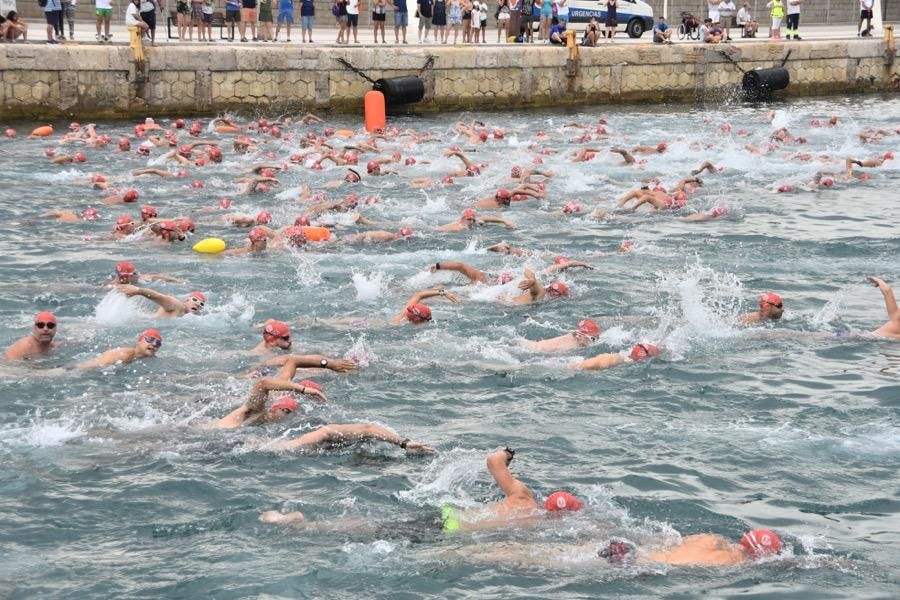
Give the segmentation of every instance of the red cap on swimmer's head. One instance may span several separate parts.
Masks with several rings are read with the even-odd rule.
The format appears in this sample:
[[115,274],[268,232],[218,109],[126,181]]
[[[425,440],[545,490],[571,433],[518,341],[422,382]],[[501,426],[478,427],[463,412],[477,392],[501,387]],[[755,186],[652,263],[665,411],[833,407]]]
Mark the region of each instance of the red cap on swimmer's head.
[[118,276],[133,275],[137,274],[137,270],[134,264],[130,262],[126,261],[122,261],[117,263],[115,267],[115,271]]
[[266,232],[263,228],[259,227],[255,227],[249,232],[248,237],[251,242],[255,242],[260,241],[267,240],[267,236]]
[[556,297],[567,296],[569,295],[569,290],[565,283],[559,282],[552,282],[547,288],[547,293],[552,296]]
[[195,230],[195,223],[190,219],[183,219],[178,221],[176,225],[177,228],[184,233],[193,233]]
[[408,237],[413,235],[414,233],[413,229],[408,227],[403,227],[398,230],[398,234],[402,237]]
[[581,204],[577,202],[571,201],[567,202],[563,208],[563,212],[566,214],[572,214],[581,212],[582,208],[583,208]]
[[98,219],[100,215],[96,209],[92,208],[87,208],[82,211],[81,216],[82,220],[93,220]]
[[662,153],[660,152],[664,152],[667,148],[667,144],[665,143],[659,143],[656,148],[657,152]]
[[513,194],[508,190],[504,188],[499,188],[495,194],[495,199],[502,200],[510,200]]
[[76,152],[73,156],[74,161],[77,162],[85,162],[87,158],[85,153],[83,152]]
[[124,193],[123,197],[123,201],[127,203],[134,202],[139,198],[139,194],[137,190],[133,189],[129,189]]
[[407,157],[404,161],[405,166],[410,166],[416,164],[417,160],[413,157]]
[[454,180],[452,176],[448,175],[446,175],[441,179],[441,183],[444,184],[453,184]]
[[504,272],[499,274],[497,279],[498,285],[503,285],[515,279],[513,275],[506,272]]
[[557,265],[563,265],[567,264],[571,261],[568,257],[564,256],[559,256],[554,259],[554,264]]
[[727,209],[723,207],[716,207],[708,214],[712,218],[716,218],[726,214],[727,213]]
[[576,332],[583,335],[594,337],[600,336],[600,329],[595,322],[591,320],[586,319],[581,321],[577,325]]
[[511,166],[510,176],[514,178],[518,178],[522,177],[522,170],[520,166],[513,166],[512,168]]
[[123,231],[134,224],[133,219],[130,215],[120,215],[116,220],[115,226],[115,230],[119,231]]
[[298,409],[298,404],[294,398],[290,396],[283,396],[273,403],[269,410],[272,412],[276,412],[284,410],[288,410],[295,413]]
[[885,152],[882,158],[885,160],[890,160],[894,159],[894,154],[891,152]]
[[256,219],[256,223],[259,225],[264,225],[270,223],[272,219],[270,212],[266,211],[262,211],[257,214]]
[[487,140],[488,139],[488,135],[487,131],[483,130],[482,130],[478,132],[478,137],[482,142]]
[[158,216],[157,209],[151,205],[143,205],[140,212],[142,219],[154,218]]
[[748,554],[755,558],[779,553],[782,547],[782,543],[779,537],[772,531],[765,529],[758,529],[747,532],[740,538],[740,544]]
[[822,185],[827,186],[825,187],[830,187],[834,185],[834,181],[833,178],[827,177],[821,180]]
[[271,320],[266,323],[263,332],[264,341],[268,338],[278,338],[288,336],[290,336],[290,331],[288,325],[281,321]]
[[301,215],[295,218],[294,225],[298,227],[303,226],[311,226],[311,221],[307,216]]
[[659,350],[655,345],[648,343],[643,343],[641,344],[636,344],[632,349],[630,353],[630,358],[634,361],[639,361],[651,357],[659,355]]
[[546,510],[554,512],[563,511],[577,511],[583,508],[583,503],[570,493],[563,491],[557,491],[548,496],[544,502],[544,506]]
[[432,320],[432,312],[428,306],[420,303],[417,303],[406,306],[406,315],[409,321],[416,324],[427,322]]
[[761,295],[759,299],[759,304],[761,311],[767,304],[770,305],[777,306],[783,304],[782,298],[779,294],[772,292],[768,292]]
[[372,173],[380,171],[381,165],[376,161],[369,161],[366,166],[367,171],[368,173]]
[[461,215],[461,220],[466,221],[474,221],[476,218],[476,214],[474,210],[470,209],[465,209]]
[[[138,341],[143,340],[147,341],[147,343],[153,345],[158,348],[162,346],[162,337],[160,333],[157,329],[153,328],[148,328],[138,335]],[[145,340],[146,338],[154,339],[156,343]]]
[[348,171],[345,176],[345,181],[353,183],[359,182],[361,178],[360,177],[359,173],[352,169],[348,169]]
[[466,176],[472,176],[479,175],[480,173],[480,167],[477,165],[472,164],[466,167]]

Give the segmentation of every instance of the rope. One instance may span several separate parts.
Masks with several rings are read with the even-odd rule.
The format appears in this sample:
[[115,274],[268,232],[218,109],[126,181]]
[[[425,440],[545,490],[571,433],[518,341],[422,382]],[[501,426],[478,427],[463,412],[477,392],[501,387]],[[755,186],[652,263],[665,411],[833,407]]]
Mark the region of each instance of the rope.
[[741,71],[741,72],[746,74],[746,71],[726,52],[722,50],[718,50],[719,53],[726,58],[737,68]]
[[337,58],[336,60],[348,69],[352,71],[374,85],[376,82],[364,73],[359,69],[355,67],[343,58]]
[[423,66],[418,73],[418,77],[421,77],[425,70],[432,67],[434,63],[435,59],[435,55],[428,55],[428,58]]

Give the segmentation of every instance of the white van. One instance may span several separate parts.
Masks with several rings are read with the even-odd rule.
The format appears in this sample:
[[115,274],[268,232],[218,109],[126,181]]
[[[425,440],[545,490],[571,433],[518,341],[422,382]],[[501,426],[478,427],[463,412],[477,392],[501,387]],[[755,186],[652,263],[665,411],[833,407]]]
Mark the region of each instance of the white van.
[[[652,30],[654,23],[653,8],[642,0],[618,0],[616,8],[617,32],[626,32],[631,38],[640,38],[645,31]],[[607,0],[569,0],[568,5],[569,11],[567,27],[582,32],[592,17],[596,17],[603,29],[607,13]],[[533,12],[533,23],[540,23],[540,8],[535,5]]]

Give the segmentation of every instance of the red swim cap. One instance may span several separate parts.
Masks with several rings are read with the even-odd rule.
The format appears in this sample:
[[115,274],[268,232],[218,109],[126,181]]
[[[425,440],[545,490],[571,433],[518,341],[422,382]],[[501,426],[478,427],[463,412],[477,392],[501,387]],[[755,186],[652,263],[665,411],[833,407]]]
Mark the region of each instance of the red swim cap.
[[820,120],[816,118],[817,119],[812,119],[810,123],[813,126],[819,126],[821,125],[821,121]]
[[514,178],[518,178],[522,177],[522,171],[521,167],[517,166],[513,166],[512,168],[511,166],[510,176]]
[[223,198],[218,201],[218,206],[223,209],[227,209],[231,208],[232,204],[232,200],[229,198]]
[[759,302],[760,310],[762,310],[767,303],[774,306],[780,305],[783,303],[780,295],[776,293],[772,292],[768,292],[760,295]]
[[479,175],[481,171],[479,166],[474,164],[466,167],[466,176],[472,177],[471,176]]
[[412,228],[404,227],[399,229],[398,234],[403,237],[407,237],[412,236],[414,232]]
[[821,179],[821,182],[824,186],[829,187],[833,186],[834,182],[833,178],[828,177]]
[[322,386],[314,381],[310,380],[303,380],[298,383],[304,387],[316,390],[320,392],[324,392]]
[[441,180],[441,184],[453,184],[454,182],[453,178],[449,175],[445,175]]
[[358,195],[350,193],[342,201],[342,203],[347,205],[351,207],[355,207],[358,203]]
[[568,296],[569,292],[568,288],[565,283],[559,282],[553,282],[547,287],[546,291],[552,296],[557,297],[564,296]]
[[138,335],[137,339],[139,341],[147,337],[152,337],[157,339],[158,343],[157,347],[161,346],[162,342],[162,337],[160,333],[157,329],[153,328],[148,328]]
[[478,132],[478,136],[479,138],[482,142],[487,140],[488,139],[488,135],[487,131],[483,130],[482,130]]
[[782,545],[780,538],[772,531],[765,529],[756,529],[743,534],[740,540],[740,544],[748,554],[755,558],[773,554],[777,554],[780,552]]
[[184,219],[177,222],[177,228],[181,231],[185,233],[189,232],[193,233],[195,230],[195,223],[190,219]]
[[102,183],[106,182],[106,178],[103,175],[97,174],[91,176],[91,182],[94,183]]
[[286,336],[290,336],[290,331],[288,325],[282,321],[272,320],[266,323],[263,332],[263,336],[264,340],[268,341],[268,338],[281,338]]
[[722,207],[716,207],[708,214],[712,218],[716,218],[723,215],[727,213],[727,209]]
[[194,161],[194,165],[198,167],[202,167],[206,165],[206,160],[203,158],[199,158]]
[[259,225],[264,225],[270,223],[272,219],[270,212],[266,211],[260,211],[256,217],[256,223]]
[[270,168],[265,168],[267,169],[262,169],[260,172],[260,176],[270,178],[274,178],[275,176],[275,172],[274,170]]
[[564,256],[559,256],[561,257],[556,257],[554,260],[554,264],[557,265],[562,265],[567,264],[571,261],[568,257]]
[[894,154],[891,152],[885,152],[883,155],[883,159],[886,160],[890,160],[894,159]]
[[188,294],[185,300],[191,300],[199,303],[206,304],[206,295],[199,291],[195,291]]
[[220,162],[222,158],[222,154],[221,150],[217,147],[212,147],[208,150],[207,155],[210,160],[214,162]]
[[323,129],[323,133],[324,135],[329,137],[334,135],[335,134],[335,130],[331,127],[327,127]]
[[126,261],[121,261],[116,264],[115,270],[116,274],[120,276],[125,275],[132,275],[137,274],[137,270],[134,264],[130,262]]
[[683,191],[676,191],[672,196],[675,204],[679,207],[683,207],[686,205],[687,197],[686,193]]
[[861,173],[858,177],[858,179],[863,180],[869,180],[871,177],[869,173]]
[[563,208],[563,212],[566,214],[580,213],[583,208],[581,204],[573,201],[571,201],[566,203],[566,204]]
[[624,252],[632,250],[634,247],[634,242],[628,241],[623,241],[618,250],[620,252]]
[[346,174],[344,180],[353,183],[359,182],[361,178],[359,174],[355,170],[349,169],[347,174]]
[[250,241],[253,242],[267,240],[268,237],[266,232],[263,228],[259,227],[255,227],[250,231],[248,236]]
[[56,323],[57,319],[54,313],[49,311],[45,311],[38,313],[35,317],[35,322],[51,322]]
[[557,491],[548,496],[544,502],[544,506],[546,510],[554,512],[563,511],[579,511],[584,505],[575,496],[568,492],[562,491]]
[[55,148],[49,147],[45,149],[45,156],[51,158],[55,156],[56,152]]
[[188,145],[183,145],[179,147],[179,148],[177,153],[182,156],[186,158],[190,158],[192,151],[192,147]]
[[76,152],[73,157],[74,161],[77,162],[85,162],[87,158],[85,153],[83,152]]
[[381,167],[380,163],[379,163],[375,161],[369,161],[366,166],[368,174],[369,173],[371,173],[379,171]]
[[513,194],[508,190],[504,188],[501,188],[496,191],[495,195],[495,199],[502,200],[510,200]]
[[514,276],[509,273],[504,272],[499,274],[498,279],[498,285],[503,285],[513,280]]
[[165,221],[159,222],[159,229],[162,231],[175,231],[177,228],[176,222],[169,220]]
[[117,231],[123,231],[129,227],[129,226],[133,226],[133,218],[129,215],[123,215],[116,218],[115,229]]
[[595,322],[591,320],[586,319],[581,321],[577,325],[576,332],[583,335],[594,337],[600,336],[600,329]]
[[185,120],[181,118],[177,118],[174,124],[176,128],[179,129],[183,128],[185,125]]
[[498,129],[494,129],[492,133],[495,140],[496,139],[503,139],[505,134],[502,130]]
[[656,149],[658,153],[664,152],[667,148],[667,144],[665,143],[661,143],[657,145]]
[[272,127],[271,132],[270,132],[273,137],[277,138],[281,137],[282,132],[280,128],[278,127]]
[[299,154],[294,153],[296,154],[291,154],[289,158],[289,161],[296,164],[296,163],[300,163],[302,160],[302,156]]
[[294,223],[295,226],[310,226],[311,224],[310,219],[306,216],[302,215],[296,217]]
[[151,205],[143,205],[140,212],[142,219],[147,219],[157,217],[158,215],[156,208]]
[[13,130],[12,128],[6,128],[5,133],[6,137],[10,138],[14,138],[18,135],[14,128]]
[[470,209],[465,209],[462,213],[461,220],[466,221],[474,221],[476,218],[476,214],[474,210]]
[[123,197],[123,201],[127,203],[128,202],[135,202],[139,198],[139,194],[137,190],[133,189],[129,189],[124,193]]
[[780,193],[788,192],[793,190],[792,186],[788,184],[784,184],[780,186],[779,186],[777,190]]
[[200,189],[205,187],[205,185],[202,180],[201,182],[200,180],[196,180],[191,182],[191,187],[195,189]]
[[298,404],[294,398],[288,395],[279,398],[278,401],[274,402],[270,408],[270,412],[276,412],[287,409],[292,412],[296,412],[298,409]]
[[92,208],[88,208],[83,210],[80,217],[84,220],[93,220],[98,219],[100,215],[96,209]]
[[417,160],[413,157],[407,157],[404,162],[405,166],[410,166],[416,164]]
[[543,163],[543,159],[539,156],[537,156],[532,160],[533,164],[541,164]]
[[406,315],[409,321],[415,324],[423,323],[432,320],[432,313],[429,307],[421,303],[417,303],[406,306]]
[[634,361],[639,361],[651,357],[659,355],[659,350],[655,345],[648,343],[644,343],[642,344],[636,344],[632,349],[630,353],[630,358]]

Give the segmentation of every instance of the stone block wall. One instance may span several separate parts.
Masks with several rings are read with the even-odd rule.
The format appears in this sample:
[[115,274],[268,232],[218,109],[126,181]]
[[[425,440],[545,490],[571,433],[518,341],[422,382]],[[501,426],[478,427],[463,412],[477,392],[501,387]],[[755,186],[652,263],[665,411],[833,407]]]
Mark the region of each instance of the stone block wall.
[[696,44],[657,45],[645,44],[581,50],[579,60],[570,63],[567,51],[557,47],[499,46],[495,47],[383,48],[377,53],[365,48],[165,46],[146,49],[147,61],[136,66],[129,48],[122,46],[59,47],[17,44],[0,44],[0,120],[22,117],[44,120],[66,117],[86,118],[205,114],[227,111],[266,112],[325,110],[359,113],[370,84],[336,62],[342,57],[373,78],[417,75],[430,56],[434,65],[422,73],[426,91],[424,100],[414,106],[416,111],[646,102],[691,102],[733,96],[743,76],[732,60],[746,70],[779,65],[789,49],[793,51],[786,65],[792,81],[785,95],[800,95],[900,91],[900,61],[895,61],[881,39],[858,40],[793,43],[762,42],[713,47]]

